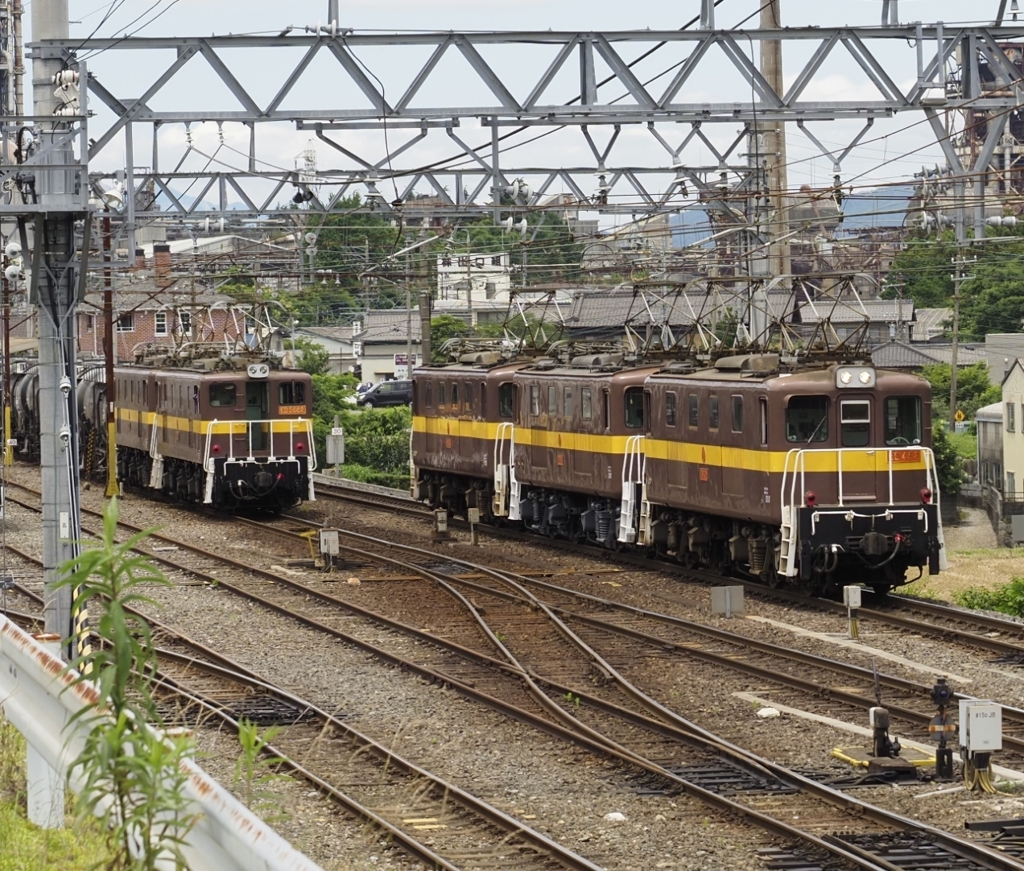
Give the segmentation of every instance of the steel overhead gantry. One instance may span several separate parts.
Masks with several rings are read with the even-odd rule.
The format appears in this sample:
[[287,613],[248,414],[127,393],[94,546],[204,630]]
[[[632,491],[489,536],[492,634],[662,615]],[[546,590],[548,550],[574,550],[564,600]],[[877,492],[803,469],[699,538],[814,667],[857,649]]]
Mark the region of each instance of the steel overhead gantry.
[[[532,175],[531,193],[514,208],[531,208],[555,190],[570,191],[583,208],[649,214],[685,207],[687,169],[708,184],[713,175],[747,172],[750,168],[708,137],[708,124],[753,125],[787,121],[837,166],[877,119],[926,110],[1008,112],[1019,104],[1021,71],[1004,54],[999,44],[1024,39],[1024,23],[971,27],[894,23],[896,4],[891,2],[879,26],[730,30],[364,34],[331,27],[271,36],[158,37],[39,41],[32,46],[36,56],[74,65],[74,51],[96,52],[92,88],[96,135],[88,154],[90,162],[120,163],[123,148],[130,192],[150,186],[155,194],[150,205],[127,196],[129,226],[148,218],[293,214],[286,203],[301,185],[298,170],[260,169],[256,129],[276,121],[313,134],[332,146],[339,166],[323,171],[304,208],[314,213],[332,210],[340,198],[358,190],[374,208],[392,209],[394,179],[405,216],[418,214],[412,191],[436,197],[424,215],[499,214],[498,199],[517,176]],[[243,127],[249,145],[237,168],[212,162],[200,169],[178,169],[182,146],[172,149],[160,134],[170,126],[205,122]],[[516,165],[517,151],[503,152],[502,137],[515,130],[529,137],[557,130],[591,157],[586,162]],[[813,100],[805,95],[823,66],[838,59],[861,72],[874,93],[865,100]],[[226,95],[225,105],[212,109],[194,109],[191,89],[170,87],[188,65],[199,64]],[[347,94],[344,105],[320,109],[300,108],[296,95],[315,63],[319,84],[328,68],[334,92]],[[781,43],[793,83],[784,90],[774,88],[758,68],[760,45]],[[855,120],[864,126],[846,145],[826,150],[814,132],[815,121]],[[122,52],[131,52],[133,97],[124,94],[120,78],[104,76],[104,66]],[[697,91],[714,80],[717,93],[726,68],[738,86],[733,100],[707,101]],[[392,150],[353,145],[354,133],[387,128]],[[1000,87],[982,89],[978,77],[944,76],[948,64],[982,68]],[[134,144],[141,131],[153,138],[150,167],[139,170]],[[490,132],[490,143],[472,145],[459,126],[470,119]],[[646,130],[648,146],[641,159],[636,136],[625,149],[619,134],[630,127]],[[715,164],[703,167],[687,161],[688,150],[697,145],[712,152]],[[440,139],[453,154],[446,160],[415,158]],[[714,28],[714,5],[704,0],[700,22]],[[422,96],[445,87],[451,97],[441,106]],[[260,54],[261,63],[239,63],[239,48]],[[370,70],[376,65],[392,83],[385,91]],[[269,96],[253,96],[275,75]],[[633,61],[657,45],[659,50],[641,63]],[[795,62],[797,43],[804,47],[802,62]],[[979,168],[953,165],[964,174]]]

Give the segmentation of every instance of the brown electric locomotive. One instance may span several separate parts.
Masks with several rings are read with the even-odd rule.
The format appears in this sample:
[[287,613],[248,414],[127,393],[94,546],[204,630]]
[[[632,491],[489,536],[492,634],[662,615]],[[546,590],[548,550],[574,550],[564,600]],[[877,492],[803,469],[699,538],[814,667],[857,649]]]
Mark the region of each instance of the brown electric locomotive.
[[[693,360],[630,367],[620,354],[584,354],[565,361],[502,362],[497,354],[478,356],[456,365],[422,368],[415,373],[413,456],[415,494],[429,504],[459,513],[476,506],[484,517],[507,517],[545,535],[590,541],[609,547],[638,547],[696,566],[721,569],[776,585],[786,581],[814,591],[858,581],[882,591],[905,582],[908,567],[938,571],[943,558],[936,469],[930,445],[931,391],[925,379],[860,363],[783,362],[777,354],[744,354],[697,366]],[[453,405],[452,385],[461,393]]]
[[155,489],[181,500],[204,503],[230,510],[244,506],[277,512],[313,496],[312,473],[316,466],[311,419],[312,388],[310,375],[301,371],[280,369],[273,360],[241,358],[214,361],[201,358],[174,367],[118,366],[114,372],[117,387],[116,434],[118,450],[118,478],[128,484]]

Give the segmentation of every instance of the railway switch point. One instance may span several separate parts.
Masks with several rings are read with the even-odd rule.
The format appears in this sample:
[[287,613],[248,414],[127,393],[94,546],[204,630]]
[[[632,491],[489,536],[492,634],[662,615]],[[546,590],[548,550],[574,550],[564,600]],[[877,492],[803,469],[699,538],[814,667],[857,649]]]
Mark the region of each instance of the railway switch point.
[[443,509],[436,509],[434,513],[435,527],[432,535],[433,541],[448,541],[451,537],[448,528],[448,512]]
[[324,571],[328,573],[332,571],[336,562],[339,552],[339,531],[336,529],[319,529],[319,549],[320,557],[318,561],[318,566]]

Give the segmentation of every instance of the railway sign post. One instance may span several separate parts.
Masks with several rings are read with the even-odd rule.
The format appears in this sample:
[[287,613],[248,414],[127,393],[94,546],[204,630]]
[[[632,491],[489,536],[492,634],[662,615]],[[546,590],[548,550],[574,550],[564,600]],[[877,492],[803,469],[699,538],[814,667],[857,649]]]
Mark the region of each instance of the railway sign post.
[[327,463],[334,466],[334,475],[336,478],[340,477],[340,465],[345,463],[344,452],[344,430],[339,424],[339,417],[335,414],[334,422],[326,443]]
[[862,588],[857,585],[851,585],[843,587],[844,602],[848,610],[849,637],[854,640],[859,640],[859,618],[858,613],[861,606]]
[[467,518],[470,525],[471,539],[471,546],[478,546],[478,535],[477,526],[480,521],[480,509],[475,507],[467,509]]

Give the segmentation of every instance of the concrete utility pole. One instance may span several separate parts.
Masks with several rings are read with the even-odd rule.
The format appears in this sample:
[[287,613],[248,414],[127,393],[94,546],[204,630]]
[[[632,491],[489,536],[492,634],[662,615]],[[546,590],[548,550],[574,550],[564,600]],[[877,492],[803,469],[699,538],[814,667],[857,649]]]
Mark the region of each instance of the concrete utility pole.
[[[769,228],[771,272],[775,275],[791,274],[790,243],[787,237],[789,224],[786,192],[788,187],[785,124],[781,121],[768,121],[763,128],[764,158],[767,163],[768,194],[771,202],[771,220]],[[772,39],[761,42],[760,72],[777,94],[784,94],[782,50],[782,41]],[[764,30],[781,30],[781,0],[767,0],[760,10],[760,27]]]
[[[43,512],[44,615],[46,631],[67,639],[73,631],[71,588],[56,588],[63,575],[59,566],[78,556],[80,535],[75,316],[79,290],[79,272],[84,273],[84,263],[76,263],[75,220],[83,220],[83,249],[87,249],[90,229],[89,213],[81,210],[81,191],[75,191],[74,156],[66,125],[55,117],[62,102],[54,95],[55,79],[66,71],[61,60],[34,58],[32,66],[34,116],[54,119],[40,126],[35,151],[46,158],[35,174],[35,196],[45,211],[36,213],[33,222],[33,258],[31,298],[37,303],[39,314],[40,413],[41,434],[41,473]],[[37,39],[67,39],[69,35],[68,0],[34,0],[31,7],[33,36]]]

